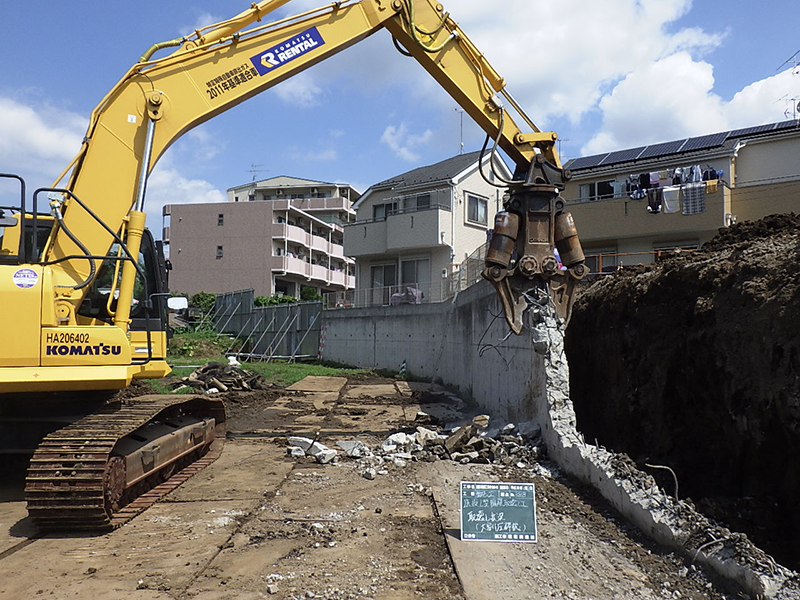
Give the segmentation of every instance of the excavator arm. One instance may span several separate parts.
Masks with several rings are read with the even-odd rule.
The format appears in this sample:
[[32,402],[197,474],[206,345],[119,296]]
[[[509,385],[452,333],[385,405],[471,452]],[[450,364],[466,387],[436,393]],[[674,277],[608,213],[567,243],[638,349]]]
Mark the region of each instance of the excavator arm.
[[[556,198],[568,174],[563,171],[555,147],[556,134],[539,130],[506,90],[504,81],[439,3],[428,0],[366,0],[341,2],[268,23],[261,23],[265,16],[290,0],[264,0],[233,18],[198,31],[191,36],[155,45],[133,66],[93,111],[82,147],[72,163],[67,192],[50,202],[60,226],[54,227],[43,256],[53,268],[58,303],[66,305],[58,314],[75,315],[88,280],[96,275],[91,260],[77,260],[73,257],[104,255],[114,240],[109,229],[126,236],[130,256],[137,256],[139,235],[144,227],[144,200],[148,175],[164,151],[184,132],[386,27],[394,38],[399,50],[415,58],[516,164],[517,177],[510,183],[506,210],[498,220],[484,275],[498,290],[509,325],[519,334],[526,288],[530,282],[559,282],[551,291],[562,316],[567,317],[575,268],[565,277],[552,266],[553,250],[557,245],[555,225],[564,203]],[[128,311],[136,270],[132,260],[124,264],[114,324],[124,329],[129,321]],[[168,56],[153,59],[155,52],[172,47],[177,48]],[[522,131],[511,115],[512,109],[527,129]],[[76,197],[92,211],[76,206]]]

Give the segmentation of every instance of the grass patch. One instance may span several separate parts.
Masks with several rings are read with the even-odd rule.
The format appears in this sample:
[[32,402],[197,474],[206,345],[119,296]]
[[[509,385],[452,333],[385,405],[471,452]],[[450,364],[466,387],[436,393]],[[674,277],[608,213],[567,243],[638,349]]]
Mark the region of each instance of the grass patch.
[[[228,363],[224,353],[230,345],[230,339],[225,336],[218,337],[211,331],[176,334],[169,342],[168,351],[168,361],[174,370],[171,376],[162,380],[151,380],[152,387],[159,393],[173,393],[171,383],[187,376],[196,368],[212,361]],[[241,368],[262,375],[267,383],[285,387],[297,382],[308,376],[346,376],[350,374],[365,373],[370,372],[364,369],[350,368],[338,365],[330,366],[317,363],[288,362],[284,360],[274,360],[269,362],[242,362]],[[187,394],[193,390],[186,390]]]
[[280,361],[273,361],[269,362],[257,362],[243,363],[242,368],[262,375],[267,382],[282,386],[287,386],[297,382],[308,376],[330,376],[345,377],[350,374],[363,373],[367,371],[363,369],[334,367],[313,363],[304,363]]

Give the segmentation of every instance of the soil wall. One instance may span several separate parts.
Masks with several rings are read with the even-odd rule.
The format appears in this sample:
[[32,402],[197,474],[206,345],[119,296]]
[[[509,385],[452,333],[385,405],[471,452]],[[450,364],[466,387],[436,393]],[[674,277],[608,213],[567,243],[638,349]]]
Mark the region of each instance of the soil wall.
[[759,221],[739,224],[724,230],[698,252],[680,254],[653,265],[627,268],[582,288],[566,333],[566,351],[570,367],[571,392],[579,427],[587,439],[631,456],[669,491],[676,485],[664,469],[648,469],[644,463],[668,466],[677,474],[681,498],[691,497],[704,512],[747,534],[788,568],[800,568],[800,519],[796,511],[800,488],[800,236],[800,218],[794,215],[775,215]]

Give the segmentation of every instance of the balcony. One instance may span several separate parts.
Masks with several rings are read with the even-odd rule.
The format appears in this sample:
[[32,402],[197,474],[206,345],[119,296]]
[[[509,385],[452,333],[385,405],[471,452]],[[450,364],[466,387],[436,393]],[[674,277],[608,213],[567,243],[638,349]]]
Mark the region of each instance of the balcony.
[[300,227],[284,223],[274,225],[276,229],[273,235],[273,239],[284,239],[308,247],[308,238],[310,235]]
[[405,212],[399,211],[391,214],[384,219],[361,221],[344,227],[344,243],[348,256],[357,257],[382,254],[407,250],[417,250],[435,248],[443,245],[440,232],[450,228],[451,220],[450,208],[442,205],[437,205],[424,209]]
[[351,288],[355,286],[355,276],[347,275],[345,272],[328,269],[326,265],[316,265],[309,263],[304,260],[290,256],[277,256],[272,258],[274,266],[272,268],[272,272],[283,272],[287,275],[292,275],[304,278],[307,281],[325,286],[330,285],[339,286],[347,288]]

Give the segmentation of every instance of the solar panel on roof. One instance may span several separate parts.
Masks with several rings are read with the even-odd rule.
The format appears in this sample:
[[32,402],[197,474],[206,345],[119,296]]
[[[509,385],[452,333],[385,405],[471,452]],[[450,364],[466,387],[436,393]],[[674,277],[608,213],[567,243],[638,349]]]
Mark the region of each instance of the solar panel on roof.
[[714,147],[723,144],[727,137],[729,132],[725,132],[692,138],[690,138],[682,148],[682,152],[702,149]]
[[607,165],[620,162],[623,162],[636,159],[646,147],[639,147],[637,148],[622,150],[609,153],[602,162],[603,165]]
[[798,120],[788,120],[786,121],[778,122],[774,124],[775,130],[781,130],[791,128],[798,126]]
[[760,133],[772,130],[774,128],[774,124],[769,124],[767,125],[763,125],[757,126],[736,130],[729,132],[728,137],[731,138],[740,137],[753,134]]
[[573,170],[598,166],[607,155],[608,154],[601,154],[592,156],[576,158],[569,163],[569,168]]
[[680,140],[656,144],[648,146],[639,156],[640,159],[660,156],[675,153],[681,150],[681,148],[687,140],[685,139]]

